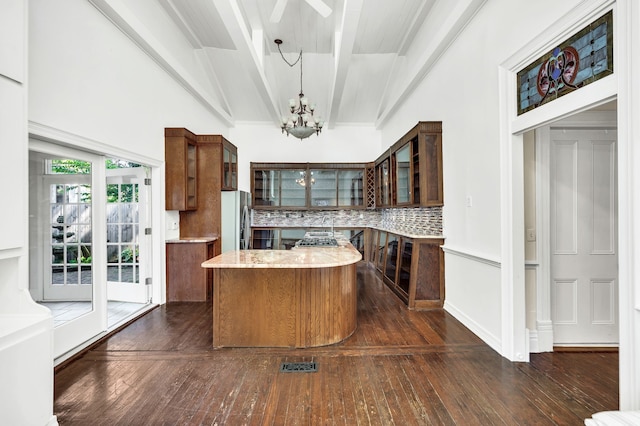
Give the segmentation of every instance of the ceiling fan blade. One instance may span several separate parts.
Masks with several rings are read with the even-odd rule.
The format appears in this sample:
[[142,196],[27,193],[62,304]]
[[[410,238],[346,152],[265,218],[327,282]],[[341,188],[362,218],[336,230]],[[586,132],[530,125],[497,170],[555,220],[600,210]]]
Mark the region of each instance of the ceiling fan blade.
[[325,3],[321,0],[306,0],[306,2],[316,10],[323,18],[327,18],[332,12],[332,9]]
[[277,0],[277,1],[270,17],[270,22],[273,23],[279,23],[282,17],[285,8],[287,4],[288,0]]

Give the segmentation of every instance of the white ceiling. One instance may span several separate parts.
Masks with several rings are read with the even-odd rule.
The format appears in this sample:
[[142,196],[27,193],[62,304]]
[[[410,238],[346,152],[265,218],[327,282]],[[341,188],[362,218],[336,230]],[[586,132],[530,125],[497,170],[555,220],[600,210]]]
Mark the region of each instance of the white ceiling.
[[[328,125],[362,123],[380,125],[401,103],[403,98],[419,83],[432,65],[486,0],[137,0],[133,2],[118,0],[91,0],[91,2],[172,74],[228,123],[276,121],[285,114],[289,98],[296,98],[300,88],[300,64],[290,68],[281,57],[273,40],[281,38],[283,52],[288,62],[294,62],[302,49],[303,92],[317,107],[317,112]],[[187,50],[195,59],[199,72],[179,66],[178,53]],[[281,19],[276,24],[270,20],[276,4],[284,7]],[[325,19],[313,6],[320,2],[329,7],[331,12]]]

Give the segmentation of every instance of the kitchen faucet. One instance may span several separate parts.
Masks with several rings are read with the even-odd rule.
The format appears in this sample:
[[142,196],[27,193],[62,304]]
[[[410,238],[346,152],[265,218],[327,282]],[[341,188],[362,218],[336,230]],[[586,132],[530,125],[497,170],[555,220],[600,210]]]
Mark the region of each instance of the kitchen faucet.
[[322,221],[321,224],[324,228],[325,219],[327,219],[327,218],[331,219],[331,233],[333,236],[334,232],[334,219],[332,216],[326,215],[322,217]]

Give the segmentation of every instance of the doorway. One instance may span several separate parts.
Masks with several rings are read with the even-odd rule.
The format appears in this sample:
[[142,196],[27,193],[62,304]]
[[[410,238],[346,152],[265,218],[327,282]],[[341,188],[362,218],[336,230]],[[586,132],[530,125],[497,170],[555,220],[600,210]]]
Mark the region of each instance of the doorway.
[[609,346],[618,344],[617,297],[618,293],[617,246],[616,137],[615,129],[556,129],[551,129],[550,150],[550,255],[551,313],[554,337],[554,346]]
[[152,245],[150,239],[150,168],[132,162],[114,159],[40,141],[31,141],[29,154],[30,244],[29,289],[33,299],[51,309],[54,322],[54,356],[58,359],[71,353],[98,336],[151,308]]
[[[617,347],[619,342],[618,302],[617,147],[616,102],[611,102],[593,110],[582,113],[536,130],[535,154],[536,160],[536,224],[538,240],[536,249],[538,264],[533,283],[527,284],[536,290],[527,294],[527,304],[535,314],[535,321],[528,321],[533,327],[532,352],[542,352],[568,348]],[[527,228],[527,242],[531,230]]]

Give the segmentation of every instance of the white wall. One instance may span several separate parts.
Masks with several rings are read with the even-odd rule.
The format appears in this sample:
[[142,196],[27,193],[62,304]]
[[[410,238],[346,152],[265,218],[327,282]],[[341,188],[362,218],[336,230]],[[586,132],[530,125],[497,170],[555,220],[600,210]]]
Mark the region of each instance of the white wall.
[[193,97],[88,2],[52,2],[44,0],[33,0],[31,5],[29,67],[30,71],[29,120],[103,143],[115,150],[123,150],[164,162],[164,127],[185,127],[197,134],[202,133],[228,134],[228,129],[214,113]]
[[[500,197],[501,180],[500,123],[498,72],[500,64],[549,25],[581,1],[575,0],[560,2],[545,0],[533,3],[525,0],[493,0],[486,3],[430,71],[422,82],[395,114],[386,121],[382,129],[383,144],[390,144],[420,120],[441,120],[443,124],[444,200],[443,219],[446,241],[445,245],[459,254],[446,254],[446,305],[450,311],[464,313],[463,322],[480,335],[496,336],[491,346],[504,355],[500,319],[502,294],[499,274],[501,258],[501,226]],[[472,205],[467,207],[467,197],[471,197]],[[456,265],[462,270],[453,270],[452,265]],[[411,51],[419,52],[418,48],[412,46]]]
[[0,424],[15,424],[52,425],[57,424],[53,411],[53,352],[52,347],[53,321],[48,310],[37,305],[32,301],[28,292],[28,229],[27,198],[24,194],[28,191],[27,134],[27,77],[26,73],[27,41],[27,0],[7,0],[2,3],[0,18],[0,147],[2,151],[3,165],[0,171],[0,179],[9,189],[0,215],[5,231],[0,241]]

